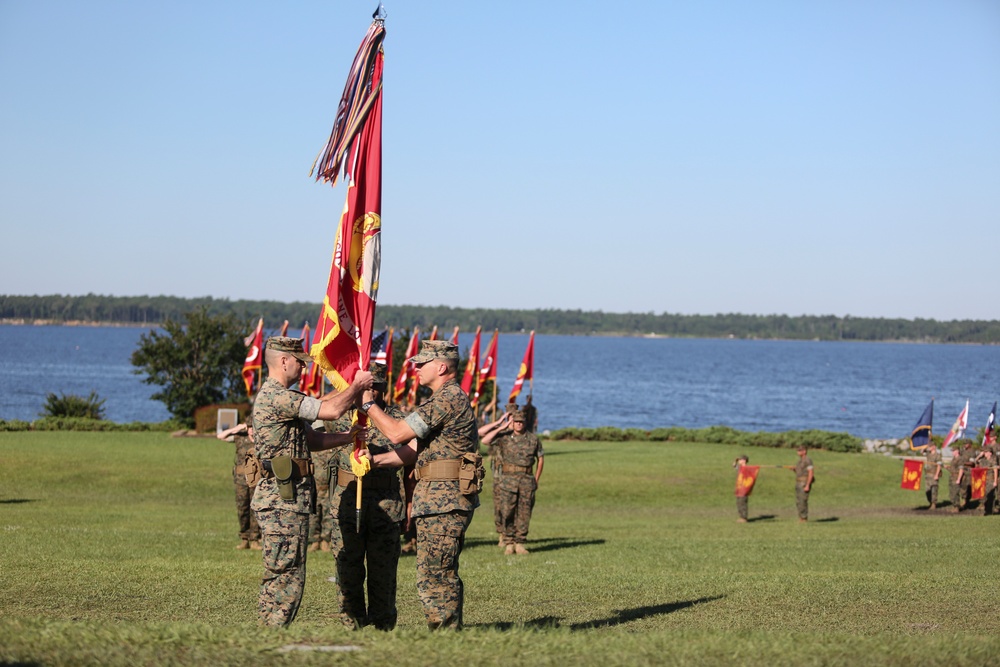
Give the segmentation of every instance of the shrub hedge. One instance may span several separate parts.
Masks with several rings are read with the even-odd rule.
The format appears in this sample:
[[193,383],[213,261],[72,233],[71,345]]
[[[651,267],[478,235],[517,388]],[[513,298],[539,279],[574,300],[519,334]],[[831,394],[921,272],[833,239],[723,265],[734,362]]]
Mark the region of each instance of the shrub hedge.
[[68,417],[45,417],[31,422],[20,420],[0,420],[0,432],[5,431],[155,431],[170,432],[184,428],[179,422],[169,420],[157,423],[140,422],[120,423],[95,419]]
[[779,433],[739,431],[722,425],[698,429],[689,429],[681,427],[660,427],[648,431],[634,428],[620,429],[612,427],[584,428],[566,428],[551,432],[546,438],[550,440],[572,440],[609,442],[632,441],[668,442],[674,441],[701,442],[757,447],[793,448],[804,445],[810,448],[838,452],[863,452],[862,440],[847,433],[816,430],[790,431]]

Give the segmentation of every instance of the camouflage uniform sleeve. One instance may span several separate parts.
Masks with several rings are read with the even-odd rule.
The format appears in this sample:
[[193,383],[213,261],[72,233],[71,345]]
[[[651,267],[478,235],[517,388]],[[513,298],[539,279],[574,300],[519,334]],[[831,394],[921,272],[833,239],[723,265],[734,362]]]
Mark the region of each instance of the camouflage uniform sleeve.
[[449,399],[447,388],[432,394],[430,399],[418,407],[407,417],[406,422],[411,427],[418,438],[425,438],[430,432],[446,423],[453,416],[454,411]]

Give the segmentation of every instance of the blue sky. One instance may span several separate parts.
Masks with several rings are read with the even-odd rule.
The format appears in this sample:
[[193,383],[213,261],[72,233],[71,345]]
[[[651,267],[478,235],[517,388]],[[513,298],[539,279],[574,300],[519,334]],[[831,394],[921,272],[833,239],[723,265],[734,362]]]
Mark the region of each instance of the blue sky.
[[[822,314],[949,319],[995,319],[1000,211],[1000,3],[993,0],[610,2],[390,2],[386,3],[382,303],[686,313]],[[377,2],[79,2],[0,0],[0,215],[6,252],[0,266],[0,294],[158,294],[319,302],[325,290],[335,227],[346,193],[308,179],[308,169],[329,133],[347,70]]]

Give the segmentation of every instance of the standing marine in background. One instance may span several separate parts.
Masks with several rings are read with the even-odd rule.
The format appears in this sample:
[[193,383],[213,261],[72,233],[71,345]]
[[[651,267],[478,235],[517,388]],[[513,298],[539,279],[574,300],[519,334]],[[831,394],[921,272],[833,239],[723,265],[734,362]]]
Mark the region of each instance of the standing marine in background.
[[748,497],[745,493],[741,495],[739,486],[740,478],[740,472],[743,467],[748,464],[749,460],[748,455],[740,455],[734,462],[733,467],[737,470],[736,503],[738,514],[737,522],[742,523],[748,523]]
[[[331,464],[332,475],[329,522],[332,526],[332,551],[336,564],[339,612],[342,623],[355,629],[368,625],[387,631],[395,628],[397,617],[397,572],[401,547],[400,543],[401,525],[406,518],[400,471],[395,468],[372,469],[362,479],[362,501],[359,533],[357,529],[357,479],[351,465],[352,448],[337,449]],[[373,363],[368,367],[373,377],[372,391],[375,403],[389,416],[395,419],[403,419],[405,415],[398,407],[385,405],[384,398],[387,387],[385,365]],[[373,454],[385,453],[397,447],[375,428],[369,428],[366,440],[368,451]],[[368,602],[365,601],[366,565]]]
[[942,470],[942,455],[932,441],[927,447],[925,461],[923,469],[923,484],[926,490],[926,496],[929,503],[929,509],[936,509],[938,496],[939,482]]
[[532,394],[528,394],[526,398],[526,402],[522,410],[524,415],[528,431],[533,433],[537,432],[538,420],[538,413],[536,408],[533,404],[533,400]]
[[813,463],[807,455],[807,448],[804,446],[800,446],[797,451],[799,459],[794,468],[796,479],[796,502],[799,521],[805,523],[808,519],[808,506],[809,494],[811,490],[814,479],[814,470]]
[[498,546],[504,547],[504,535],[502,514],[500,506],[495,502],[495,490],[502,477],[502,462],[499,450],[495,445],[496,441],[496,436],[510,427],[512,413],[517,410],[516,403],[512,410],[508,404],[507,412],[496,421],[482,426],[478,429],[478,434],[484,444],[488,445],[488,457],[490,461],[494,494],[494,524],[495,530],[498,534]]
[[502,478],[493,483],[494,506],[499,507],[506,555],[525,555],[529,553],[525,545],[539,481],[544,465],[544,453],[541,443],[533,433],[528,432],[525,416],[522,411],[515,411],[511,418],[513,431],[496,437],[497,430],[487,435],[483,441],[488,445],[496,438],[496,448],[501,460]]
[[244,422],[217,434],[218,439],[235,443],[235,455],[233,471],[233,479],[238,520],[240,541],[235,548],[239,550],[251,549],[256,550],[261,550],[260,540],[262,535],[250,507],[252,491],[248,486],[246,480],[244,466],[246,460],[253,450],[252,425],[252,414],[248,413]]
[[333,459],[336,453],[342,450],[322,450],[312,454],[316,492],[315,512],[310,514],[309,537],[309,552],[320,551],[330,552],[332,526],[330,517],[331,471],[335,475]]
[[992,448],[987,448],[982,451],[981,458],[976,462],[979,467],[986,468],[984,494],[982,501],[981,514],[985,516],[994,514],[996,510],[997,490],[997,473],[996,462]]
[[961,449],[956,442],[955,446],[951,447],[952,455],[948,465],[949,477],[949,493],[951,506],[949,512],[957,513],[964,508],[964,496],[962,489],[963,478],[967,476],[964,464],[964,457]]
[[316,498],[310,450],[321,450],[353,443],[353,433],[323,433],[312,429],[311,424],[317,419],[338,419],[372,383],[371,373],[359,371],[352,384],[344,391],[314,398],[290,389],[299,379],[309,357],[303,350],[303,339],[272,336],[265,345],[265,361],[269,373],[254,402],[253,425],[257,456],[248,460],[254,467],[247,475],[254,478],[255,490],[251,506],[261,530],[264,568],[258,599],[259,621],[266,626],[286,626],[294,620],[301,602],[305,584],[309,518]]
[[459,561],[466,532],[479,501],[478,495],[482,482],[483,470],[478,448],[477,420],[469,399],[456,380],[459,358],[457,345],[441,340],[423,341],[420,352],[409,360],[416,366],[420,384],[432,390],[431,397],[402,420],[394,419],[378,406],[371,391],[365,393],[362,409],[368,413],[370,422],[392,442],[404,446],[372,457],[372,467],[398,467],[415,462],[417,483],[413,496],[412,515],[417,531],[417,591],[429,628],[462,628],[465,586],[459,575]]

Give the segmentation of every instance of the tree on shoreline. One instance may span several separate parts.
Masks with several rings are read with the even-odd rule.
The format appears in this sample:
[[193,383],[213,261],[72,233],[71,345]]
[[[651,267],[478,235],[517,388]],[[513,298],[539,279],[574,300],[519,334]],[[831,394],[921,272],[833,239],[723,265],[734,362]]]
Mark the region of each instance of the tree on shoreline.
[[173,417],[188,426],[194,426],[194,410],[201,406],[227,402],[245,402],[245,390],[240,370],[246,354],[244,339],[248,326],[233,315],[210,315],[204,307],[185,314],[185,324],[175,320],[168,320],[162,324],[162,330],[153,330],[141,336],[138,347],[131,356],[131,363],[136,367],[135,374],[146,374],[145,383],[161,386],[162,390],[153,394],[151,398],[163,402]]

